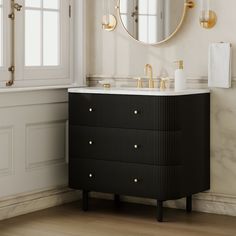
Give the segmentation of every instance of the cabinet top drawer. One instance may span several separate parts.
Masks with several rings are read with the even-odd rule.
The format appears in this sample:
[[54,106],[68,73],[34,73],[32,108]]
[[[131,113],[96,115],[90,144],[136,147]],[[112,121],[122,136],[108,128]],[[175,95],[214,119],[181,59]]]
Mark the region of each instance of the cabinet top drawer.
[[199,94],[188,96],[163,96],[159,97],[151,96],[107,95],[102,94],[70,93],[69,96],[69,121],[71,125],[120,128],[147,130],[173,131],[182,129],[185,126],[192,123],[196,118],[200,119],[204,114],[208,114],[210,97],[210,94]]
[[154,108],[155,102],[153,97],[126,96],[113,95],[108,97],[106,95],[88,94],[69,94],[69,114],[70,124],[73,125],[101,126],[104,127],[116,127],[133,129],[154,129],[155,121],[154,123],[155,110]]

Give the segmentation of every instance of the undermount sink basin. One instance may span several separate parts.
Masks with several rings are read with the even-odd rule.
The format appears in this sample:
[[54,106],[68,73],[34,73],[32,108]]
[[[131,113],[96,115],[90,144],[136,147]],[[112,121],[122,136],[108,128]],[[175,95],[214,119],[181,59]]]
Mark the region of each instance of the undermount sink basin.
[[136,95],[157,96],[173,96],[186,95],[197,94],[210,93],[210,89],[188,89],[180,91],[176,91],[173,89],[162,91],[160,89],[154,88],[142,88],[122,87],[101,88],[99,87],[82,87],[78,88],[74,88],[68,89],[69,93],[83,93],[104,94],[109,94],[130,95]]

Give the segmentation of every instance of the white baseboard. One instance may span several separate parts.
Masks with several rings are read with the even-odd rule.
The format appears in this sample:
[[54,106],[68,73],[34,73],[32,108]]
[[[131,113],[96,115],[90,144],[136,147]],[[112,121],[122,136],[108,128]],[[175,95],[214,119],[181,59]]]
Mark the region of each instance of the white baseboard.
[[[81,199],[81,192],[69,189],[65,187],[61,187],[54,189],[20,195],[15,196],[3,199],[0,199],[0,220],[2,220],[29,213],[34,212],[56,206],[76,201]],[[236,196],[230,196],[226,195],[211,193],[201,193],[193,197],[193,210],[199,212],[203,212],[210,213],[233,216],[236,216]],[[156,206],[156,201],[152,199],[139,198],[135,197],[122,196],[120,201]],[[171,208],[184,209],[185,207],[185,199],[181,199],[176,201],[167,201],[164,205]],[[113,200],[113,194],[106,194],[102,193],[92,192],[89,196],[93,198]]]
[[20,195],[15,196],[3,199],[0,199],[0,220],[2,220],[29,213],[41,210],[60,205],[78,200],[81,198],[80,192],[69,189],[65,187],[61,187],[48,190]]

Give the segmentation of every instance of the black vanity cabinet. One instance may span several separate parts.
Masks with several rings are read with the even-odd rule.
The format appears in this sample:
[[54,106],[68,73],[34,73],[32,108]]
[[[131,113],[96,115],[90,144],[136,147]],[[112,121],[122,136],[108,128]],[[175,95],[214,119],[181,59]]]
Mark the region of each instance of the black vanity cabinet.
[[88,192],[92,191],[114,193],[117,200],[120,195],[125,195],[157,199],[157,219],[162,222],[162,205],[163,201],[186,197],[187,211],[191,211],[191,195],[210,189],[210,94],[208,93],[173,96],[118,95],[111,94],[69,93],[69,184],[71,188],[83,190],[83,207],[86,211],[88,207]]

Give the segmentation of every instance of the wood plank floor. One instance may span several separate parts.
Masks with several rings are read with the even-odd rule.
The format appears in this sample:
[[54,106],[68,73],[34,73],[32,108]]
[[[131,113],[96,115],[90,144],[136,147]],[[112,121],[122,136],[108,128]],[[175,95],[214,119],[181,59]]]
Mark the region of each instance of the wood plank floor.
[[200,213],[195,212],[188,214],[181,210],[165,209],[165,223],[158,223],[155,219],[155,215],[156,211],[155,207],[133,204],[123,203],[119,209],[116,209],[112,201],[98,200],[91,200],[90,211],[86,212],[81,211],[81,202],[77,202],[29,214],[0,222],[0,236],[236,236],[236,217],[231,217]]

